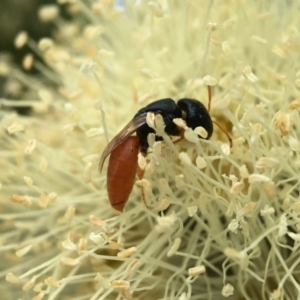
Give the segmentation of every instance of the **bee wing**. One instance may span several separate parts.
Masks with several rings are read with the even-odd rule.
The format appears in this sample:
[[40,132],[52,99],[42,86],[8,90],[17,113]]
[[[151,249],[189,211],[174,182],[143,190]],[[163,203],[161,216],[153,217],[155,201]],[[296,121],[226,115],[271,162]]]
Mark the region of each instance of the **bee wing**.
[[122,144],[125,139],[130,136],[139,128],[145,124],[146,124],[146,119],[147,113],[144,113],[140,115],[131,120],[112,140],[108,143],[101,156],[101,158],[99,164],[99,171],[101,172],[106,158],[113,150],[121,144]]

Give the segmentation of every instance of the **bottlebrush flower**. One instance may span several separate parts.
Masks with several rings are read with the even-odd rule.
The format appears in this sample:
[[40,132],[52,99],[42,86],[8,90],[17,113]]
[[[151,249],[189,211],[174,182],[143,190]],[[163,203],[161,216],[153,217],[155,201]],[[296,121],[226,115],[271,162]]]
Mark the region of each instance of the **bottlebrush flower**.
[[[6,78],[6,92],[21,101],[1,99],[1,107],[31,106],[33,113],[25,117],[3,108],[0,112],[1,251],[2,259],[0,275],[7,299],[132,299],[219,299],[230,296],[234,299],[297,299],[300,290],[298,268],[300,258],[299,143],[299,97],[300,77],[299,52],[299,20],[297,3],[285,1],[127,1],[122,7],[109,0],[85,2],[63,0],[58,3],[66,6],[72,17],[69,21],[60,18],[58,6],[45,6],[40,12],[41,20],[55,22],[58,31],[51,37],[35,42],[23,31],[15,40],[17,48],[27,44],[46,64],[42,64],[30,55],[24,58],[24,69],[37,68],[42,76],[31,76],[11,64],[3,57],[0,62],[0,74]],[[185,129],[185,139],[173,145],[171,138],[156,142],[149,136],[150,148],[146,159],[138,158],[145,171],[145,176],[134,188],[123,214],[116,213],[109,205],[105,184],[105,172],[98,174],[99,158],[108,140],[123,128],[139,109],[154,100],[170,97],[176,100],[185,97],[195,98],[208,105],[207,85],[212,86],[211,116],[226,129],[233,138],[233,148],[229,147],[227,137],[215,126],[211,140],[199,140],[197,134],[205,134],[201,128],[193,131],[180,120],[174,121]],[[143,186],[149,209],[145,208],[139,187]],[[156,124],[160,131],[164,124]]]

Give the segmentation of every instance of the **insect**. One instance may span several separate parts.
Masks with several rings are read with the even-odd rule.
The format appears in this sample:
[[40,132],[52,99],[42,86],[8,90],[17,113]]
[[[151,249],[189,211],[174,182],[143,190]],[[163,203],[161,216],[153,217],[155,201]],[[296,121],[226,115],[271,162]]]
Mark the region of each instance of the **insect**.
[[[99,169],[101,173],[106,158],[110,155],[107,171],[107,187],[109,200],[112,206],[117,210],[122,212],[132,190],[136,173],[142,179],[143,173],[138,167],[138,153],[140,152],[145,156],[149,147],[147,139],[149,133],[155,133],[154,129],[148,126],[146,119],[148,112],[161,115],[164,121],[166,134],[173,136],[182,136],[182,129],[172,122],[174,118],[181,118],[186,121],[188,127],[194,129],[200,126],[204,128],[207,132],[207,137],[204,139],[209,139],[213,132],[213,123],[217,125],[227,136],[232,147],[232,142],[230,137],[226,131],[221,128],[219,124],[212,120],[209,113],[211,97],[211,91],[209,86],[208,91],[209,98],[208,109],[198,100],[187,98],[180,99],[177,103],[170,98],[158,100],[146,106],[138,111],[133,118],[107,145],[102,154],[99,164]],[[156,140],[162,140],[162,137],[156,135]],[[137,136],[132,136],[135,132]]]
[[122,212],[126,202],[132,190],[138,166],[137,157],[140,147],[140,142],[138,136],[130,136],[127,138],[111,152],[107,172],[107,187],[108,195],[111,205],[117,210]]

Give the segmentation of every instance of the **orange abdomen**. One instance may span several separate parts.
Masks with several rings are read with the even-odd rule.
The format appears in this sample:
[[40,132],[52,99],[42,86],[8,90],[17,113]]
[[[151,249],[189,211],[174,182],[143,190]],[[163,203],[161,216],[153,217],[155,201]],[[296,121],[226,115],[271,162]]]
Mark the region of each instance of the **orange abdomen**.
[[107,188],[109,200],[112,206],[118,211],[122,212],[132,190],[138,165],[138,157],[137,157],[139,150],[140,142],[138,136],[131,136],[126,139],[123,143],[118,146],[111,152],[107,172]]

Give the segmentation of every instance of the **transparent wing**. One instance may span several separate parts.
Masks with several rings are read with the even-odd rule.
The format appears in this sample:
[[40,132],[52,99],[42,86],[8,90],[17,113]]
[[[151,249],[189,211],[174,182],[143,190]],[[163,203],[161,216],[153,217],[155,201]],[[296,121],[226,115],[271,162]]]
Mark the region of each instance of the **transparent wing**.
[[130,136],[139,128],[145,124],[146,124],[146,120],[147,112],[136,117],[129,122],[112,140],[108,143],[101,156],[101,158],[99,164],[99,171],[101,172],[106,158],[116,147],[123,143],[123,142],[126,138]]

